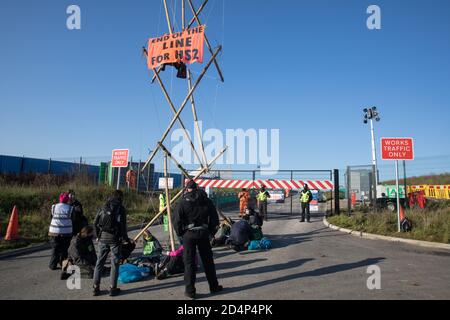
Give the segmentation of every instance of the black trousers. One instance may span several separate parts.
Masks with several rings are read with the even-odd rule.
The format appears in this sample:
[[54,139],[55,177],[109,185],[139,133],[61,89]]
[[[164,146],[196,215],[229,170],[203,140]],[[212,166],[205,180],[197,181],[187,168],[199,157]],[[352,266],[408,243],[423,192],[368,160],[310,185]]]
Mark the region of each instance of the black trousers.
[[184,256],[183,256],[185,272],[184,270],[185,289],[186,293],[192,294],[196,292],[195,286],[196,278],[196,264],[195,259],[197,247],[199,252],[210,289],[211,290],[217,289],[218,283],[211,245],[210,244],[208,231],[204,230],[199,231],[187,231],[183,236]]
[[265,221],[269,220],[268,219],[267,212],[267,201],[260,201],[259,204],[259,212],[260,218]]
[[306,213],[306,217],[307,221],[310,221],[310,204],[308,203],[303,203],[302,201],[301,206],[301,220],[304,221],[305,219],[305,211]]
[[59,263],[62,265],[62,263],[68,256],[68,249],[70,245],[71,240],[71,236],[56,236],[50,238],[50,242],[52,250],[49,266],[52,269],[56,269]]

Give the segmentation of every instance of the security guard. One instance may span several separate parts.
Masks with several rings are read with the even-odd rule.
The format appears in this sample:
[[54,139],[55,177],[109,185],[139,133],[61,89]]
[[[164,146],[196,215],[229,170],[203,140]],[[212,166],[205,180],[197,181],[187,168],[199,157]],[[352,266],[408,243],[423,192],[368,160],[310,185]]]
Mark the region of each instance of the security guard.
[[257,196],[258,206],[260,218],[264,220],[264,221],[268,221],[267,208],[267,199],[270,198],[270,194],[266,191],[265,186],[262,186]]
[[[166,198],[164,194],[162,192],[159,196],[159,211],[162,211],[166,206]],[[169,231],[168,224],[168,217],[167,213],[168,212],[164,213],[162,218],[163,220],[163,228],[165,232],[167,232]]]
[[305,222],[305,212],[306,210],[306,214],[307,222],[310,222],[310,203],[313,199],[312,194],[307,184],[306,185],[305,183],[304,188],[300,193],[301,211],[301,221],[299,222]]
[[210,237],[214,235],[218,230],[219,222],[218,214],[214,205],[203,190],[199,190],[196,183],[191,179],[187,184],[185,193],[175,209],[173,220],[175,230],[178,236],[183,238],[184,252],[184,260],[185,270],[184,274],[185,286],[185,295],[190,298],[195,299],[196,295],[195,283],[196,279],[196,267],[195,258],[197,247],[201,258],[211,293],[216,293],[224,289],[218,283],[215,266],[210,241]]

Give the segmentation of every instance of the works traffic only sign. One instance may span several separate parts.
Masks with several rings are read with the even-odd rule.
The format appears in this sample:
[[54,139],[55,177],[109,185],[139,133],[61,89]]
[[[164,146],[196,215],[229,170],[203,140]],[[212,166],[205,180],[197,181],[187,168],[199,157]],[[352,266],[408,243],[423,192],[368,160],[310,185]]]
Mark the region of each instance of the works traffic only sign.
[[414,160],[414,147],[413,138],[381,138],[381,148],[382,160]]
[[128,160],[129,150],[127,149],[117,149],[112,151],[112,155],[111,164],[112,167],[117,167],[119,168],[128,166]]

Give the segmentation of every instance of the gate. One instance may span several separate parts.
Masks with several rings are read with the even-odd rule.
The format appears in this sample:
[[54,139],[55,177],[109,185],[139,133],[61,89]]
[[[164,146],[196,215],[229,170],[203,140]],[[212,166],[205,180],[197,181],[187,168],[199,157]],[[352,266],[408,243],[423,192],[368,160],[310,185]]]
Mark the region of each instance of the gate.
[[280,170],[274,175],[268,175],[269,171],[261,170],[212,170],[207,177],[196,179],[196,181],[200,187],[205,189],[220,211],[232,212],[237,214],[239,211],[239,204],[238,193],[244,188],[248,190],[250,194],[249,206],[257,209],[256,200],[256,196],[261,186],[265,186],[271,197],[268,201],[268,210],[269,214],[291,215],[300,213],[300,207],[299,194],[306,183],[313,193],[314,200],[311,204],[312,214],[317,213],[321,213],[329,215],[339,211],[339,170]]

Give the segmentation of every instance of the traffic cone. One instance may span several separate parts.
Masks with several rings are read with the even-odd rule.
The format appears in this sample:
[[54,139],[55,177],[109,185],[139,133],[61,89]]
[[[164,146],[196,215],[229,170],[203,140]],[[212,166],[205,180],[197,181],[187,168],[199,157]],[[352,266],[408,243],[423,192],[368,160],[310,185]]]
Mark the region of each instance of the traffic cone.
[[400,221],[403,221],[405,217],[405,214],[404,209],[402,205],[400,205]]
[[14,206],[9,222],[5,238],[3,239],[10,241],[10,240],[14,240],[18,238],[18,213],[17,208],[18,207]]

